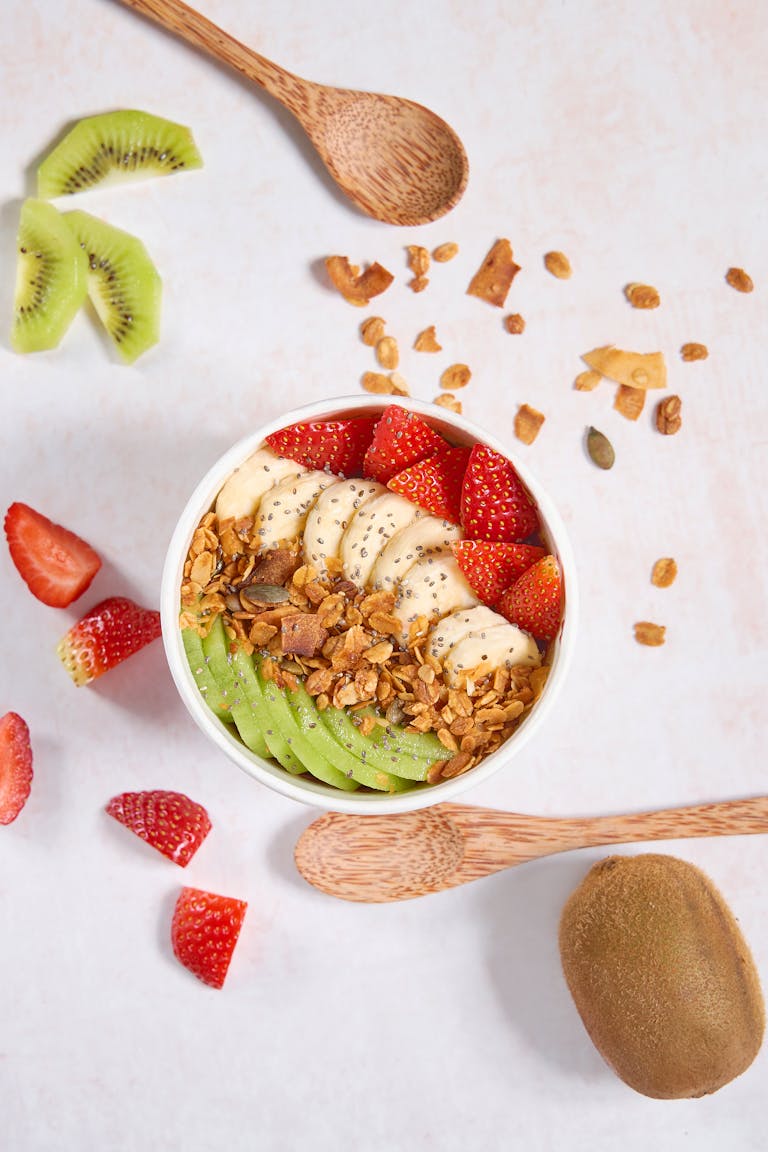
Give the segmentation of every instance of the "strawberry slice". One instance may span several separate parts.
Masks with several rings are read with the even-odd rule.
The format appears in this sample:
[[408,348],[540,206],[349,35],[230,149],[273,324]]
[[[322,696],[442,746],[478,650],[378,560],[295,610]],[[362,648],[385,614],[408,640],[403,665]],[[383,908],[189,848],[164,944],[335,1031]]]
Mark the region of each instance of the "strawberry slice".
[[484,604],[494,607],[502,593],[535,563],[546,555],[545,548],[525,544],[470,540],[461,540],[452,545],[458,564],[472,589]]
[[538,528],[538,518],[536,508],[509,460],[484,444],[476,444],[472,449],[464,480],[462,495],[461,524],[468,539],[510,542],[522,542]]
[[183,794],[171,791],[153,790],[154,791],[127,792],[112,798],[106,806],[106,812],[168,858],[182,867],[186,867],[211,829],[212,825],[206,809]]
[[398,405],[390,405],[384,411],[375,428],[373,439],[364,459],[364,475],[385,484],[397,474],[415,463],[449,447],[448,442],[416,414]]
[[248,904],[233,898],[218,895],[185,886],[181,891],[174,910],[171,932],[172,947],[176,958],[199,979],[212,987],[219,988],[223,986]]
[[33,774],[32,765],[32,753],[28,725],[17,713],[7,712],[0,720],[0,824],[9,824],[15,820],[24,806],[30,793]]
[[276,453],[294,460],[309,469],[322,469],[346,477],[362,476],[364,456],[370,444],[377,421],[375,417],[361,417],[340,420],[299,423],[286,427],[266,437],[266,442]]
[[458,524],[460,520],[462,483],[470,453],[469,448],[456,447],[445,449],[397,473],[388,483],[388,487],[434,515]]
[[12,561],[34,596],[47,605],[54,607],[66,607],[79,597],[88,587],[101,566],[101,560],[95,551],[82,539],[64,527],[53,522],[26,504],[15,502],[8,509],[3,523]]
[[548,554],[521,575],[501,597],[496,607],[507,619],[541,640],[552,640],[556,634],[560,623],[562,606],[562,580],[558,564],[554,556]]
[[57,654],[77,686],[85,685],[114,667],[158,637],[161,630],[159,612],[143,608],[126,597],[111,597],[99,603],[66,633],[57,647]]

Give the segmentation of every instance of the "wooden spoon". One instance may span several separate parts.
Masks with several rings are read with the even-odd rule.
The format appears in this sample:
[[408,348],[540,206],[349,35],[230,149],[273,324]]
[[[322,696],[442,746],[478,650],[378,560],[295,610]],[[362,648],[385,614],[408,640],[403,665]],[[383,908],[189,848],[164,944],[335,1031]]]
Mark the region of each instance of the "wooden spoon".
[[652,840],[768,832],[768,796],[621,816],[560,819],[538,817],[457,804],[444,804],[403,815],[365,816],[328,813],[313,822],[300,836],[295,849],[296,866],[307,881],[327,894],[354,901],[387,902],[413,898],[468,882],[529,860],[577,848]]
[[461,141],[447,123],[423,106],[403,98],[324,86],[297,77],[242,44],[180,0],[120,0],[127,5],[246,76],[283,104],[299,121],[332,176],[345,194],[367,214],[388,224],[419,225],[435,220],[453,208],[463,194],[468,178],[468,163]]

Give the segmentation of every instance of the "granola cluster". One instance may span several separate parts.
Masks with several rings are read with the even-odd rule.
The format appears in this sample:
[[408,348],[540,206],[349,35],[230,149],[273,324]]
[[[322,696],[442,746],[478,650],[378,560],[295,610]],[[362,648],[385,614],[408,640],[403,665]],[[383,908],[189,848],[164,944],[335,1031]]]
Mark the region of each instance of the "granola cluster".
[[471,670],[465,670],[457,682],[448,684],[441,662],[426,650],[429,620],[420,616],[411,625],[407,647],[403,648],[397,638],[402,625],[394,613],[395,593],[387,590],[365,592],[343,577],[339,561],[328,560],[329,571],[322,574],[303,562],[297,545],[262,553],[252,517],[225,521],[219,528],[213,511],[204,515],[192,538],[184,569],[180,623],[206,636],[215,617],[221,614],[228,637],[249,652],[263,653],[262,675],[290,688],[299,676],[321,711],[330,706],[361,712],[359,727],[366,736],[377,725],[400,724],[415,732],[434,732],[451,756],[435,763],[428,779],[432,784],[470,769],[510,736],[543,690],[549,668],[504,667],[475,679]]

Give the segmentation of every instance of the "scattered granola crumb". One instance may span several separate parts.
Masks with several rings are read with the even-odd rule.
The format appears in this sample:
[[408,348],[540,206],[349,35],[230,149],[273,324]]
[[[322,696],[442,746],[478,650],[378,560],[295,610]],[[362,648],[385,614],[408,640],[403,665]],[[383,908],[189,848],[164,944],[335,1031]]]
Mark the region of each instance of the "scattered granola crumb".
[[409,386],[403,376],[397,372],[392,372],[390,375],[390,380],[394,390],[394,394],[402,395],[406,396],[410,394]]
[[360,329],[361,337],[364,344],[371,347],[375,347],[385,334],[385,322],[382,317],[374,316],[368,318],[362,322]]
[[545,266],[550,273],[555,277],[561,279],[569,279],[572,274],[572,269],[569,261],[565,254],[559,251],[552,251],[545,254],[544,259]]
[[730,267],[725,277],[728,284],[738,291],[745,293],[749,293],[753,291],[754,285],[752,279],[742,268]]
[[375,347],[376,358],[381,367],[387,370],[392,370],[397,368],[399,363],[399,353],[397,341],[393,336],[384,336],[377,343]]
[[437,246],[432,253],[432,258],[439,263],[444,263],[450,261],[458,254],[459,248],[458,244],[451,242]]
[[418,334],[414,344],[414,349],[417,351],[428,352],[432,353],[441,351],[442,347],[437,340],[435,327],[433,324]]
[[645,621],[635,623],[634,628],[635,640],[639,643],[646,646],[660,646],[664,644],[665,638],[666,627]]
[[581,391],[590,391],[596,388],[602,378],[600,373],[590,369],[579,374],[574,382],[574,389]]
[[625,297],[633,308],[638,309],[653,309],[659,307],[660,303],[660,296],[656,288],[649,285],[638,283],[630,283],[625,286],[624,291]]
[[533,444],[546,418],[543,414],[527,404],[523,404],[519,408],[514,420],[514,433],[519,440],[527,445]]
[[445,390],[450,391],[465,387],[469,382],[471,378],[471,371],[466,364],[457,363],[452,365],[445,369],[440,378],[440,387]]
[[437,405],[445,408],[458,414],[462,414],[462,403],[452,393],[444,392],[434,398],[433,403]]
[[500,239],[492,246],[480,267],[473,277],[466,293],[475,296],[497,307],[503,307],[512,282],[521,268],[514,262],[512,249],[508,239]]
[[669,587],[674,581],[677,575],[678,570],[676,562],[673,558],[661,558],[656,561],[653,566],[651,578],[652,584],[658,587],[663,588]]
[[621,384],[617,390],[613,407],[627,419],[635,421],[639,418],[644,406],[646,393],[644,389],[637,388]]
[[430,280],[426,277],[415,277],[407,283],[408,285],[414,293],[421,293],[428,285]]
[[701,360],[708,358],[709,353],[706,345],[699,343],[685,343],[681,348],[681,357],[683,361],[689,362]]
[[430,255],[427,249],[421,246],[413,245],[407,246],[408,258],[408,267],[413,273],[415,277],[419,277],[426,276],[430,265]]
[[359,267],[351,265],[347,257],[337,256],[326,257],[325,265],[332,283],[347,301],[356,306],[366,306],[371,298],[384,292],[391,284],[395,277],[375,261],[361,274]]
[[659,432],[665,435],[674,435],[681,429],[681,400],[679,396],[672,395],[659,402],[656,409],[656,426]]
[[362,388],[370,393],[389,395],[409,395],[408,387],[402,377],[396,372],[388,376],[381,373],[365,372],[361,380]]
[[509,314],[504,320],[504,326],[507,332],[511,334],[522,334],[525,328],[525,321],[521,314]]

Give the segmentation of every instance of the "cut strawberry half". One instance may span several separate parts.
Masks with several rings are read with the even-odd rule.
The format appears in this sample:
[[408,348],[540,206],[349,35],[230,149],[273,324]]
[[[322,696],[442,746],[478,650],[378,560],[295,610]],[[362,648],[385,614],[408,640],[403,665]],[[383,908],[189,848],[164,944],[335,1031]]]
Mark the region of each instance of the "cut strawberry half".
[[523,541],[539,528],[536,508],[511,463],[508,459],[483,444],[476,444],[472,450],[465,475],[461,503],[461,523],[468,539],[510,542]]
[[111,799],[105,808],[106,812],[168,858],[182,867],[186,867],[210,831],[212,826],[206,809],[183,794],[171,791],[151,790],[153,791],[126,792]]
[[11,557],[16,568],[34,596],[47,605],[54,607],[66,607],[79,597],[88,587],[101,566],[101,560],[95,551],[81,538],[23,503],[15,502],[7,510],[4,526]]
[[457,447],[445,449],[397,473],[388,483],[388,487],[432,514],[458,524],[460,520],[462,483],[470,453],[468,448]]
[[384,412],[376,425],[372,441],[365,456],[364,465],[364,475],[385,484],[400,472],[421,460],[449,447],[448,442],[416,414],[398,405],[390,405]]
[[559,628],[562,611],[562,579],[557,561],[553,555],[546,555],[520,576],[512,586],[503,593],[497,605],[497,610],[511,622],[530,633],[537,639],[548,641],[554,638]]
[[181,891],[174,910],[171,933],[172,946],[176,958],[201,981],[215,988],[223,986],[247,908],[246,902],[185,886]]
[[525,544],[470,540],[461,540],[451,545],[459,566],[473,591],[486,605],[495,606],[503,592],[508,588],[531,566],[546,555],[545,548]]
[[32,764],[33,760],[28,726],[21,716],[13,712],[9,712],[0,719],[0,824],[7,825],[14,821],[24,806],[30,793],[33,774]]
[[143,608],[126,597],[111,597],[99,603],[66,633],[57,647],[57,653],[76,685],[82,686],[102,675],[160,636],[160,612]]
[[266,441],[275,452],[294,460],[310,469],[325,470],[348,478],[362,475],[364,458],[371,442],[377,421],[375,417],[361,417],[341,420],[300,423],[289,426],[267,436]]

